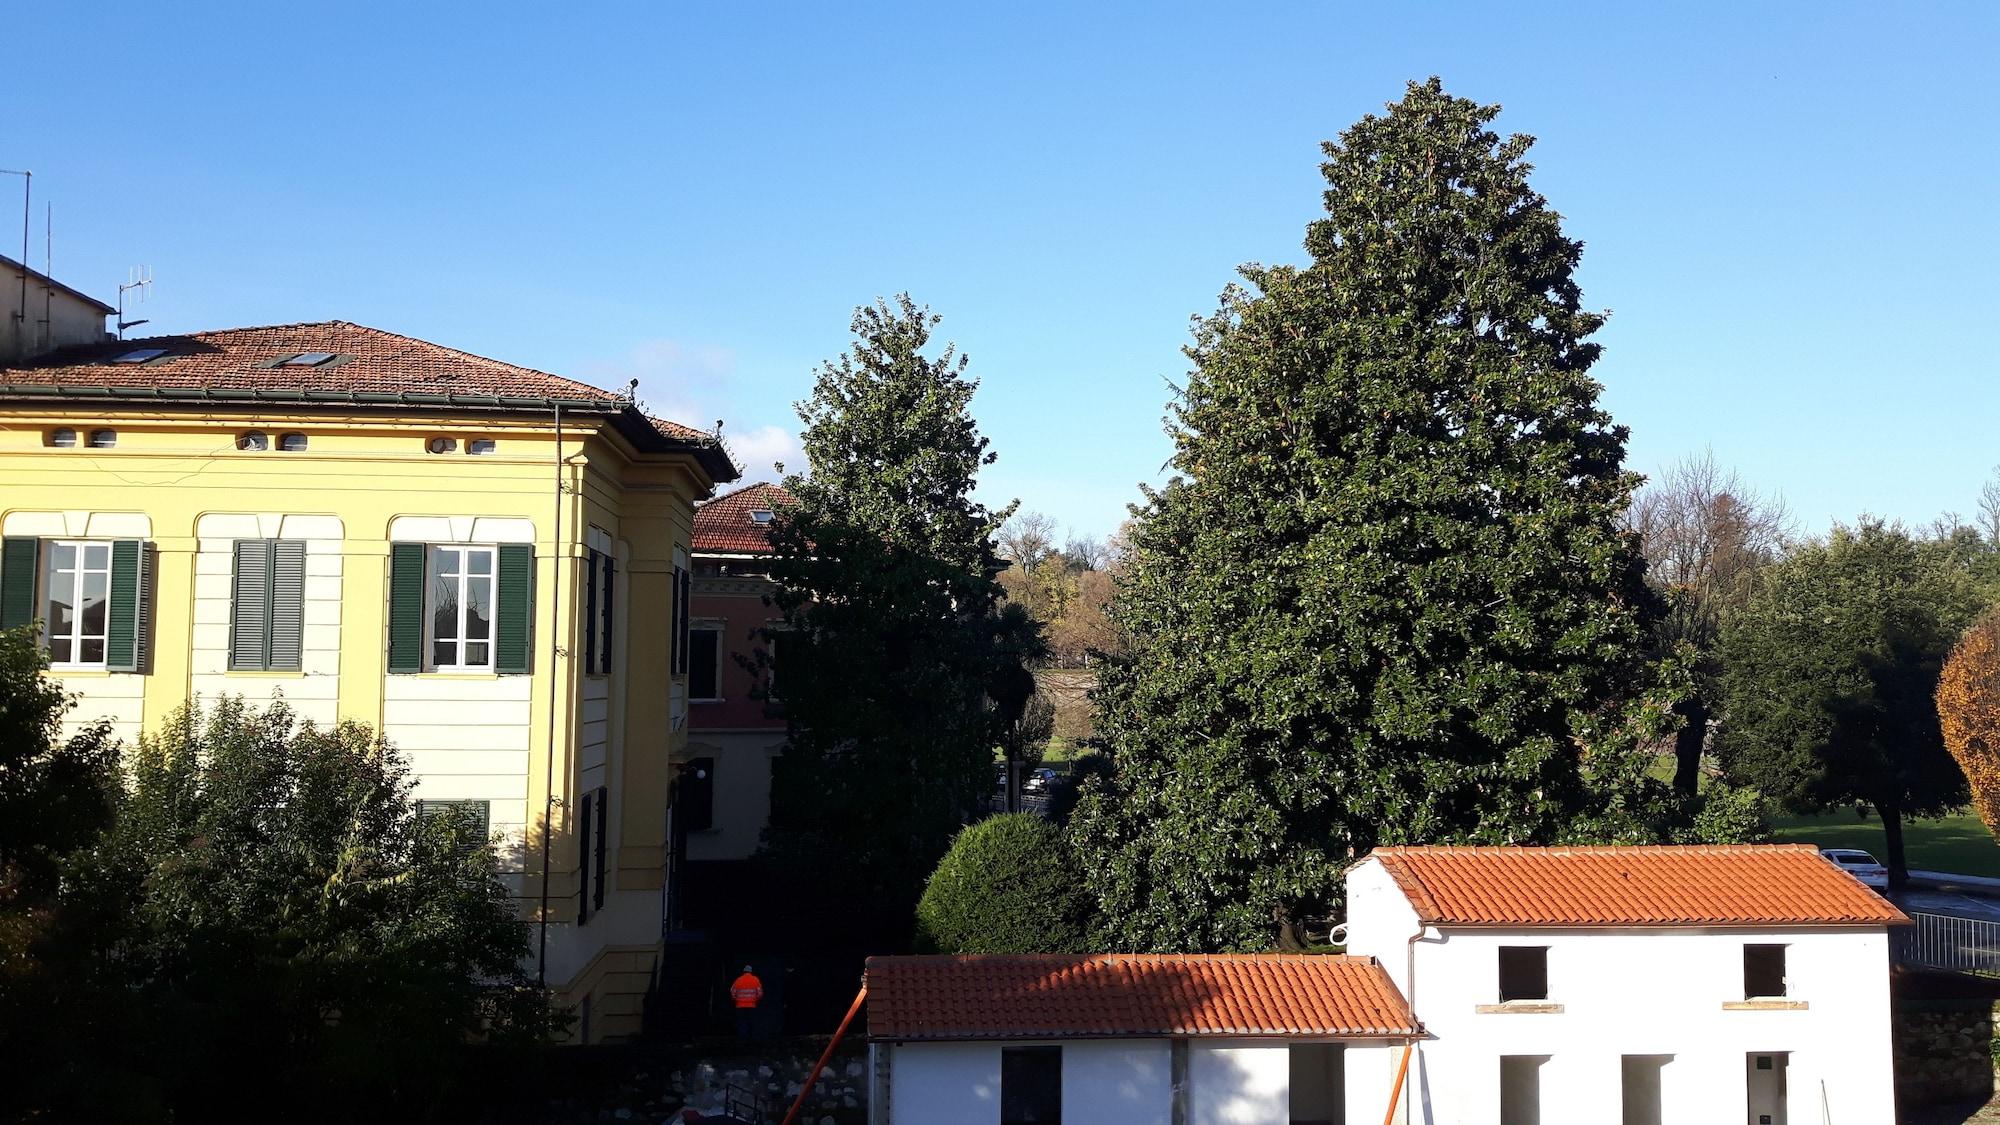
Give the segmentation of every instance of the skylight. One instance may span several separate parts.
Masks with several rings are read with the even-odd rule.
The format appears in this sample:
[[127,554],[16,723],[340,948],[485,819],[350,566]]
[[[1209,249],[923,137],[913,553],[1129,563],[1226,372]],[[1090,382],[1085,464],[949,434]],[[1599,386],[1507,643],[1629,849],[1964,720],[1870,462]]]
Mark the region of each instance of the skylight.
[[771,523],[774,518],[774,512],[769,509],[752,509],[749,514],[753,523],[761,525]]
[[120,364],[133,364],[142,363],[166,354],[166,348],[139,348],[127,352],[116,357],[112,362]]
[[315,352],[308,352],[292,356],[282,361],[281,366],[319,366],[334,358],[335,353]]

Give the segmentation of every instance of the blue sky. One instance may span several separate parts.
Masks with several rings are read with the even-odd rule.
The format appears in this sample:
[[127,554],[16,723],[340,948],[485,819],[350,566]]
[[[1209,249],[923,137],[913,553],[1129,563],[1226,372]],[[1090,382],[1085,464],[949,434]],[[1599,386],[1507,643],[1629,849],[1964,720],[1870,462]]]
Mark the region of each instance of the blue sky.
[[[1597,373],[1642,473],[1706,447],[1760,488],[1783,494],[1808,529],[1866,511],[1922,522],[1949,508],[1967,514],[2000,453],[1995,347],[2000,187],[2000,6],[1988,3],[1087,5],[821,4],[478,5],[54,4],[4,0],[14,111],[0,132],[0,167],[33,168],[38,199],[55,200],[56,275],[107,300],[136,263],[154,270],[149,332],[344,318],[615,386],[637,376],[650,403],[696,425],[723,418],[754,478],[785,456],[816,362],[843,349],[852,307],[904,289],[936,309],[984,382],[974,407],[1000,458],[982,485],[1087,534],[1107,533],[1168,456],[1160,422],[1192,314],[1207,311],[1239,262],[1300,260],[1303,226],[1319,212],[1319,143],[1431,73],[1455,93],[1506,106],[1499,127],[1536,136],[1537,184],[1587,246],[1581,278],[1589,304],[1613,311]],[[0,219],[15,213],[19,179],[0,177]]]

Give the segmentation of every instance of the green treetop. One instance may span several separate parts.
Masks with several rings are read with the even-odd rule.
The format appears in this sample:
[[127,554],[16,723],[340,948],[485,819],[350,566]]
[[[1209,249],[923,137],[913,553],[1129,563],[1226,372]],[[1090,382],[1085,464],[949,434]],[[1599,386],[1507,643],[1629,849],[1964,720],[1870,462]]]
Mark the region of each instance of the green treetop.
[[777,514],[772,571],[783,616],[775,686],[789,730],[786,751],[775,763],[767,854],[814,901],[837,899],[855,942],[891,948],[908,940],[916,896],[950,840],[992,790],[994,750],[1017,711],[1030,692],[1015,690],[1024,661],[1040,653],[1039,633],[1018,608],[1000,612],[994,533],[1010,511],[991,511],[971,498],[978,470],[994,460],[968,409],[977,385],[949,345],[935,359],[924,354],[938,318],[905,297],[856,311],[851,351],[822,367],[811,398],[798,406],[811,474],[786,479],[798,502]]
[[1496,108],[1449,96],[1434,78],[1325,146],[1326,215],[1307,229],[1308,267],[1248,267],[1186,351],[1194,366],[1172,412],[1175,477],[1143,504],[1115,614],[1131,650],[1105,668],[1097,724],[1117,763],[1113,782],[1086,799],[1071,828],[1113,941],[1137,949],[1259,948],[1271,942],[1274,910],[1309,918],[1331,909],[1344,865],[1377,844],[1404,842],[1542,843],[1602,829],[1605,797],[1592,775],[1617,755],[1592,753],[1624,721],[1646,653],[1642,565],[1619,521],[1638,479],[1623,469],[1626,433],[1598,406],[1592,336],[1604,318],[1583,308],[1574,273],[1581,248],[1528,180],[1530,138],[1492,133]]

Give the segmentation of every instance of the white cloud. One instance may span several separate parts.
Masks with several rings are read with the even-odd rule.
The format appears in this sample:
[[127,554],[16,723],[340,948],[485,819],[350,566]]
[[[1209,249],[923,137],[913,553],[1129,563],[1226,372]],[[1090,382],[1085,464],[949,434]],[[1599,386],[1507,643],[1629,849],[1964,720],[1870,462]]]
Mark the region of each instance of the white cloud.
[[740,432],[724,431],[725,443],[743,470],[746,481],[777,479],[780,475],[774,466],[782,461],[786,472],[799,473],[805,471],[806,463],[797,438],[784,428],[776,425],[765,425]]
[[724,440],[749,481],[778,478],[775,464],[781,461],[789,472],[802,472],[807,466],[796,436],[784,426],[762,422],[764,418],[789,416],[788,401],[737,403],[736,356],[727,348],[662,338],[638,342],[621,358],[583,364],[579,373],[598,385],[621,390],[636,378],[638,398],[645,411],[707,432],[722,420]]
[[585,363],[580,370],[586,379],[618,391],[637,379],[637,396],[648,412],[702,430],[712,429],[717,419],[728,419],[736,358],[726,347],[691,344],[669,338],[641,341],[620,359]]

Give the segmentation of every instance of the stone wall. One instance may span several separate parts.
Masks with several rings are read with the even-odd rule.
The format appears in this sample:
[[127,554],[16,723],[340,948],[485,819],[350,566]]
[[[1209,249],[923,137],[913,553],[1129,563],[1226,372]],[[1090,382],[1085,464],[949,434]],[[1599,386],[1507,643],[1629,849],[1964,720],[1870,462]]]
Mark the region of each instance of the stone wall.
[[1965,1102],[1983,1102],[1994,1094],[1994,1006],[1988,1001],[1933,1001],[1922,1006],[1894,1011],[1892,1035],[1898,1104],[1910,1106]]
[[[569,1125],[590,1122],[633,1122],[642,1125],[683,1125],[683,1110],[694,1109],[704,1117],[729,1120],[728,1111],[736,1108],[743,1119],[757,1119],[741,1109],[748,1101],[770,1121],[779,1121],[800,1092],[825,1042],[782,1042],[763,1049],[665,1047],[643,1043],[607,1048],[568,1048],[556,1063],[569,1073],[555,1080],[556,1095],[548,1098],[541,1120]],[[864,1041],[843,1044],[814,1085],[799,1119],[805,1125],[865,1125],[867,1081]],[[580,1066],[582,1054],[598,1056]]]

